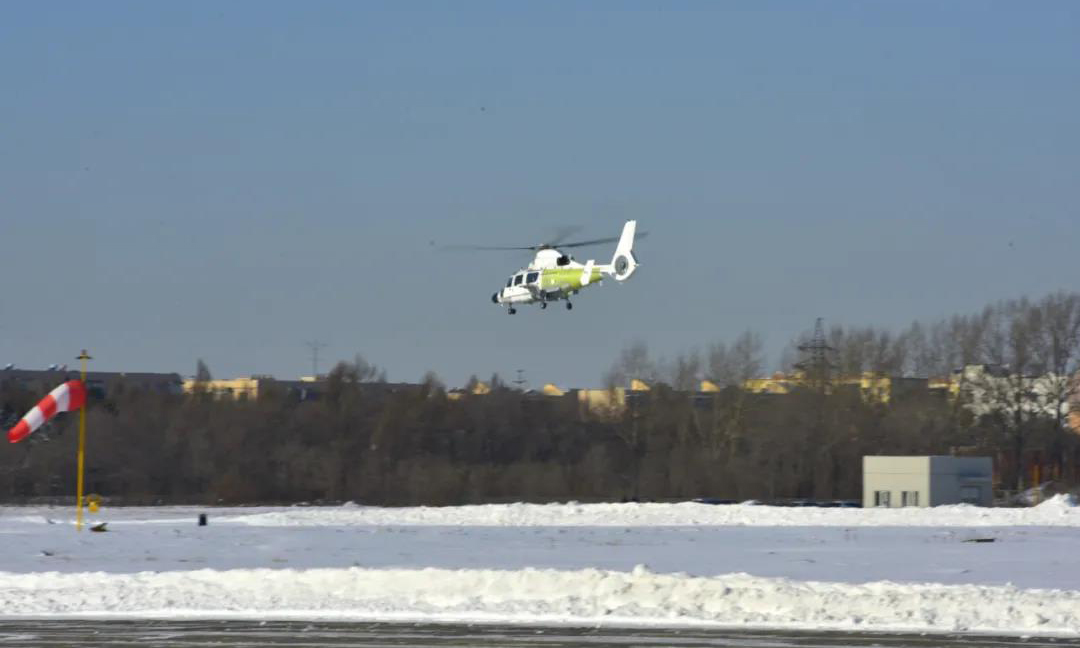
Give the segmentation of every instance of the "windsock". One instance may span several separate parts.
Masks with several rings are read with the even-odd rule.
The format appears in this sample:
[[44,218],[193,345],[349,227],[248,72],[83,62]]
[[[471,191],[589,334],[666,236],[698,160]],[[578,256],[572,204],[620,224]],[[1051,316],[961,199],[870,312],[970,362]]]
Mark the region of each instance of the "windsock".
[[8,432],[8,438],[11,443],[16,443],[32,433],[48,420],[60,412],[74,411],[82,407],[86,400],[86,390],[84,384],[79,380],[70,380],[55,388],[21,419],[19,423]]

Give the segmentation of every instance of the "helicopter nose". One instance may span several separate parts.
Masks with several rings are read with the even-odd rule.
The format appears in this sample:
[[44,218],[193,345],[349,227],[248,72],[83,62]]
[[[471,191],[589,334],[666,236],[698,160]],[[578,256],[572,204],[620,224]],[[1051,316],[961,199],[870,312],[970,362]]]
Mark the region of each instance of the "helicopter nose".
[[494,293],[493,292],[492,299],[491,297],[493,303],[498,304],[498,292]]

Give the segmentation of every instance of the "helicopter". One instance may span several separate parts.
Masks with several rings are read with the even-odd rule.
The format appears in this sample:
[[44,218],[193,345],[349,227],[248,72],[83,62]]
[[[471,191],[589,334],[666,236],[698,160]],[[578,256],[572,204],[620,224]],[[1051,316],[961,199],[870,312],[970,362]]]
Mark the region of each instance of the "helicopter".
[[[573,308],[570,297],[586,287],[600,284],[605,276],[609,276],[620,282],[627,280],[636,270],[638,263],[633,252],[636,230],[636,220],[625,222],[620,237],[605,238],[567,243],[554,242],[524,247],[479,247],[473,249],[498,250],[529,250],[537,252],[528,266],[517,271],[508,279],[505,286],[491,296],[491,302],[506,307],[508,314],[513,315],[519,305],[539,304],[541,309],[546,309],[549,303],[565,299],[567,311]],[[562,250],[614,242],[618,242],[610,264],[598,264],[593,260],[588,260],[584,265]]]

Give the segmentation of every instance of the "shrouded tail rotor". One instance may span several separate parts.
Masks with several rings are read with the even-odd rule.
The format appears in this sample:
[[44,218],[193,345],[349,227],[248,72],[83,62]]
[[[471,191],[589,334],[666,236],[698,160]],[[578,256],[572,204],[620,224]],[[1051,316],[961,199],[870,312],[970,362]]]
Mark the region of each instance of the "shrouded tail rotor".
[[636,221],[630,220],[625,224],[610,267],[612,276],[618,281],[625,281],[634,273],[638,265],[637,261],[633,253],[633,246],[636,229]]

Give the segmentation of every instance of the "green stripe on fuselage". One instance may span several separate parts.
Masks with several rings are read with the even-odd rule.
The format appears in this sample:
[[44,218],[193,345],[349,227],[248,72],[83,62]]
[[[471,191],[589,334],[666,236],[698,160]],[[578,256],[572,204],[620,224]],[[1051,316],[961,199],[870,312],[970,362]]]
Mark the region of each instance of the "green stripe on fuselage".
[[[570,291],[577,290],[582,287],[581,279],[583,272],[583,268],[560,268],[556,269],[547,269],[542,271],[540,283],[541,287],[544,291],[553,291],[557,290]],[[590,285],[601,280],[602,274],[600,270],[593,268],[591,275]]]

